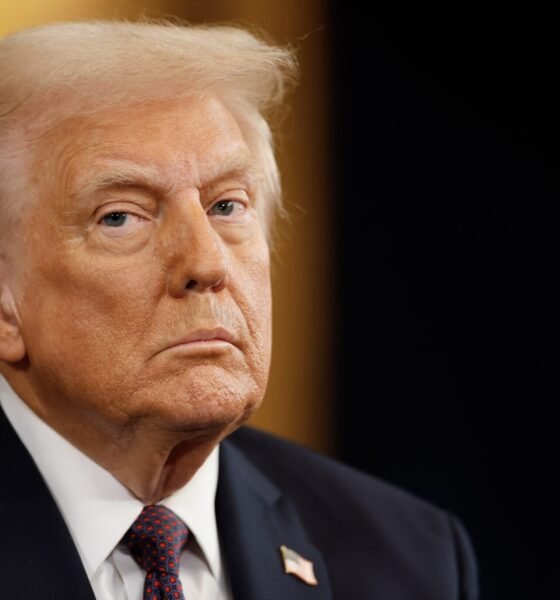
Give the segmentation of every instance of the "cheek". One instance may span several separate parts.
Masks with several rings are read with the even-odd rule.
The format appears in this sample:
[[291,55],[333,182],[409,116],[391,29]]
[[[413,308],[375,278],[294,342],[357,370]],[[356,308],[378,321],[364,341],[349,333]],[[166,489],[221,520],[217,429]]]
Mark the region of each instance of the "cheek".
[[51,261],[35,261],[35,268],[22,277],[20,301],[24,336],[30,359],[38,352],[47,356],[41,358],[52,360],[53,347],[61,358],[70,356],[70,363],[76,362],[76,357],[95,357],[95,362],[102,365],[122,354],[133,353],[135,345],[147,325],[157,297],[161,290],[159,271],[151,273],[148,264],[139,269],[132,265],[105,265],[101,267],[86,258],[69,261],[58,258]]
[[236,279],[240,288],[240,309],[244,315],[251,345],[250,357],[254,363],[254,369],[268,374],[271,350],[271,334],[272,306],[268,249],[259,254],[254,254],[251,260],[246,263],[243,276]]
[[[135,270],[108,271],[97,269],[85,263],[79,268],[62,264],[60,269],[36,269],[34,283],[27,281],[23,292],[22,317],[24,338],[32,374],[37,384],[57,397],[70,399],[81,398],[83,403],[119,418],[124,399],[134,393],[138,376],[144,365],[142,339],[154,313],[154,276],[145,268],[141,277]],[[149,290],[146,281],[153,283]]]

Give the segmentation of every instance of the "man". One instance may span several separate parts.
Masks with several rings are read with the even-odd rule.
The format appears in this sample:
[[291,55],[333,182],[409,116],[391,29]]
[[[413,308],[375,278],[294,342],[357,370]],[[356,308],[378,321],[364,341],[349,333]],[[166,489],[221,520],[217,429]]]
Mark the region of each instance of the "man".
[[3,597],[48,599],[233,598],[237,600],[324,599],[471,599],[477,597],[475,566],[470,544],[456,519],[398,490],[266,434],[238,428],[258,407],[266,387],[271,347],[268,227],[279,199],[279,179],[271,147],[270,130],[262,115],[282,101],[282,89],[294,71],[293,56],[235,28],[88,23],[47,26],[8,37],[0,44],[0,248],[0,360],[2,376],[0,430],[0,533],[0,588]]

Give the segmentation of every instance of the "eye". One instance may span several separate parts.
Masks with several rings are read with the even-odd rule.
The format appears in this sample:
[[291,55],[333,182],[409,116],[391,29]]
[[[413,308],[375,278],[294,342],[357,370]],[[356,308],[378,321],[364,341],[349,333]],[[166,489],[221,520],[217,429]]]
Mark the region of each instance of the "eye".
[[127,210],[114,210],[101,216],[98,221],[100,228],[101,234],[114,238],[122,238],[137,234],[149,223],[149,219],[134,212]]
[[218,201],[209,208],[208,213],[211,216],[217,219],[217,221],[223,221],[227,223],[234,223],[241,224],[247,222],[249,219],[251,214],[246,200],[236,199],[225,199]]
[[126,222],[129,216],[129,214],[125,212],[113,212],[106,215],[101,219],[102,223],[110,227],[119,227],[123,226]]
[[231,215],[234,211],[236,203],[242,206],[241,203],[230,200],[222,200],[213,205],[210,210],[212,214],[217,215],[223,216],[227,216]]

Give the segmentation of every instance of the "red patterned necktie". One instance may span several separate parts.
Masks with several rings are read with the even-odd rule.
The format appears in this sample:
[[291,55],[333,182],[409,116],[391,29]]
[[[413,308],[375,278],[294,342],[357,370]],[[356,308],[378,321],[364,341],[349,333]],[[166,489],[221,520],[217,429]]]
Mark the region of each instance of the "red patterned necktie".
[[185,600],[179,576],[180,555],[188,536],[188,529],[182,520],[170,510],[160,505],[151,505],[144,507],[141,513],[124,536],[121,543],[128,547],[131,554],[139,565],[147,571],[144,588],[143,600]]

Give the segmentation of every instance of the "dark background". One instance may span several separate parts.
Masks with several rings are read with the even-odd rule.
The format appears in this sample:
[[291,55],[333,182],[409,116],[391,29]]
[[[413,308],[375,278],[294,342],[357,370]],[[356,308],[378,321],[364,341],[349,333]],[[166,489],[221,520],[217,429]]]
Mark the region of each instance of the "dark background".
[[558,475],[555,406],[558,399],[558,279],[559,95],[560,21],[556,12],[523,2],[501,7],[488,3],[476,9],[472,4],[428,10],[424,4],[414,9],[400,5],[398,15],[368,4],[373,16],[366,16],[362,3],[331,1],[334,63],[337,231],[338,358],[337,425],[338,454],[347,461],[398,484],[456,513],[471,533],[478,558],[483,599],[558,599],[558,492],[553,491]]

